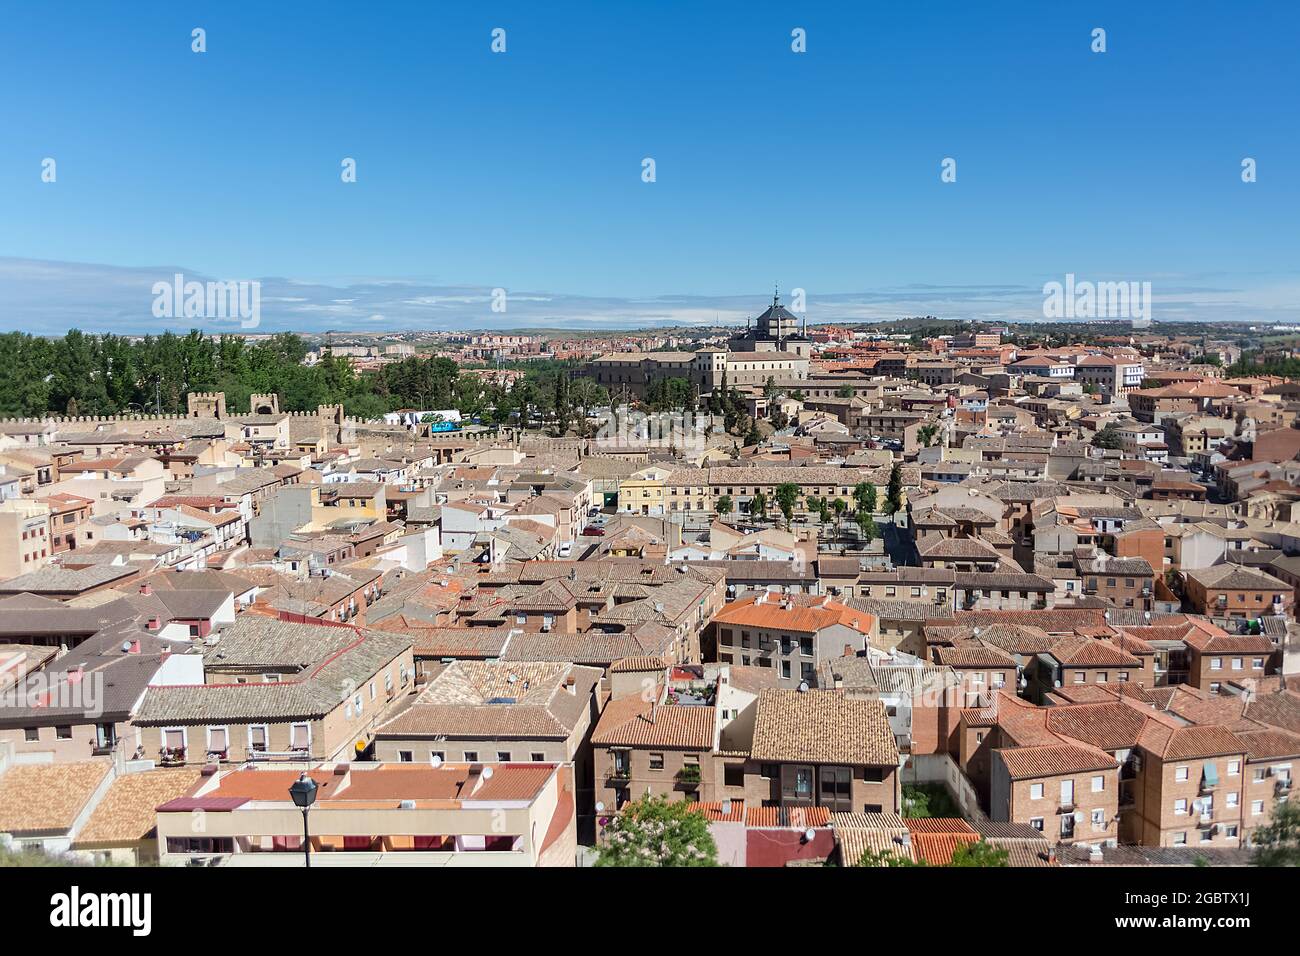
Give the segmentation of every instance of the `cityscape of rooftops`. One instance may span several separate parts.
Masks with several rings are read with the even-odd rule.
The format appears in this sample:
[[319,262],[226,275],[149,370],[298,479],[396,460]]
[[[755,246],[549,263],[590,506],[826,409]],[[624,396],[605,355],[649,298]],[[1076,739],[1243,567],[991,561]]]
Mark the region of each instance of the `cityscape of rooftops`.
[[[918,879],[973,926],[993,893],[1045,893],[1079,875],[1092,902],[1079,928],[1253,929],[1285,920],[1279,886],[1258,871],[1300,864],[1300,676],[1300,272],[1296,252],[1300,11],[1286,5],[1011,3],[997,5],[523,4],[231,5],[11,8],[0,31],[0,67],[11,79],[0,188],[0,865],[29,868],[36,923],[178,937],[198,926],[191,880],[155,875],[198,867],[263,879],[307,868],[300,894],[365,868],[386,915],[422,899],[409,867],[454,867],[505,879],[539,866],[570,873],[543,893],[582,893],[582,870],[836,868],[906,921]],[[967,893],[933,875],[889,870],[983,869]],[[464,898],[501,898],[465,873]],[[251,927],[278,926],[279,911],[246,915]]]

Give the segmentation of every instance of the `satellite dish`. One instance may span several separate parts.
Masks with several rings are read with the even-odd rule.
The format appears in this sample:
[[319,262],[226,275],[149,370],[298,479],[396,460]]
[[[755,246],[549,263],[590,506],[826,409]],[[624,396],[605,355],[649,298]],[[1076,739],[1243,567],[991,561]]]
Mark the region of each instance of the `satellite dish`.
[[443,762],[442,758],[436,754],[432,754],[430,760],[430,762],[433,767],[436,768],[441,766]]
[[487,767],[483,770],[482,774],[483,780],[491,779],[494,773],[493,769],[491,767]]
[[603,813],[604,809],[604,805],[603,802],[597,802],[595,806],[595,810],[599,813]]
[[811,842],[815,836],[815,831],[811,828],[807,828],[803,834],[804,842]]
[[730,816],[732,809],[732,804],[730,799],[722,801],[721,808],[721,812],[723,816]]
[[798,686],[798,692],[803,693],[809,691],[809,684],[805,681],[801,681]]

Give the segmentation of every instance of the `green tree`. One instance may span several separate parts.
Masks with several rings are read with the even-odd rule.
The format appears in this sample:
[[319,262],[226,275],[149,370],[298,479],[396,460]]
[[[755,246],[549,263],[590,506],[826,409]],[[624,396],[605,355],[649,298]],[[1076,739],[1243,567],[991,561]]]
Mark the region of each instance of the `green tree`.
[[890,475],[888,480],[886,498],[886,513],[893,515],[902,508],[902,481],[901,464],[895,463],[891,469]]
[[949,867],[1007,867],[1009,854],[1007,850],[981,840],[962,844],[954,850]]
[[709,829],[708,819],[693,803],[685,801],[668,801],[666,797],[649,795],[628,803],[613,817],[603,831],[596,865],[604,867],[709,867],[717,865],[717,848]]
[[872,515],[864,510],[856,514],[855,521],[863,537],[869,541],[882,537]]
[[1122,448],[1122,442],[1117,424],[1109,423],[1100,430],[1093,438],[1091,444],[1096,448],[1116,450]]
[[1253,865],[1274,867],[1283,866],[1293,867],[1300,864],[1300,802],[1293,798],[1283,802],[1274,802],[1271,822],[1255,829],[1251,836],[1251,841],[1255,848],[1251,861]]
[[728,495],[721,495],[716,502],[716,511],[719,516],[724,518],[733,511],[733,503],[732,498]]
[[775,490],[776,500],[788,528],[792,520],[800,495],[800,486],[791,482],[786,482],[778,485]]
[[848,509],[847,503],[841,498],[837,497],[832,503],[832,508],[835,517],[837,534],[840,529],[844,515]]
[[860,857],[855,866],[860,867],[888,867],[892,868],[915,867],[924,867],[928,865],[924,862],[916,860],[900,851],[884,851],[868,849]]
[[766,495],[761,492],[757,492],[751,499],[749,505],[749,514],[760,520],[765,519],[768,506],[768,500]]

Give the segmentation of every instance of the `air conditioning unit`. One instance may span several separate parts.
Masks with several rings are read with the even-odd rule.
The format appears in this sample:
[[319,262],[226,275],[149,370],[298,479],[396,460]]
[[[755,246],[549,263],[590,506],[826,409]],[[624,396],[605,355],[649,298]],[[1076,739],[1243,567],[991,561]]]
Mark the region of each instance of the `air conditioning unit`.
[[542,632],[549,632],[553,629],[551,624],[543,624],[541,628]]

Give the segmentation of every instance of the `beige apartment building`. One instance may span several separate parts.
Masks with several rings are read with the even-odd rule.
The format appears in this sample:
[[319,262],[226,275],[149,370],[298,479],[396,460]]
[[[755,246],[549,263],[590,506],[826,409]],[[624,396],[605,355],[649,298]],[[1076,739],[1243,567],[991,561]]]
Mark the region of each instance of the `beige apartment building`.
[[188,683],[155,684],[145,693],[134,720],[145,754],[166,766],[256,760],[335,760],[360,756],[370,748],[376,728],[397,712],[414,686],[412,638],[345,625],[299,624],[245,611],[215,642],[201,646],[187,674]]
[[39,570],[47,565],[53,553],[53,543],[50,537],[49,526],[50,508],[45,502],[19,498],[12,498],[0,502],[0,578],[9,578]]
[[[568,768],[555,763],[485,765],[457,763],[437,767],[376,763],[326,763],[313,766],[309,775],[318,787],[309,817],[312,866],[574,866],[576,862],[576,826],[573,784]],[[234,866],[304,866],[303,816],[290,798],[289,789],[301,772],[261,766],[227,770],[203,778],[188,794],[159,805],[157,833],[160,862],[165,865],[200,860]],[[205,826],[196,834],[192,821],[201,810]]]

